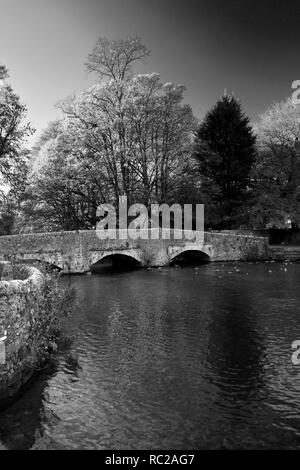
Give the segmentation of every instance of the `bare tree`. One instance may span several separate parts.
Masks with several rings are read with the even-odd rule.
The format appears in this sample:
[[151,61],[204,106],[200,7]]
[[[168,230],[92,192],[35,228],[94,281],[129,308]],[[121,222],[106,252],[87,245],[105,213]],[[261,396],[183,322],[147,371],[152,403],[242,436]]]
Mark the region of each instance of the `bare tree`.
[[90,72],[95,72],[102,77],[107,77],[116,80],[124,80],[131,71],[132,64],[137,61],[143,59],[149,55],[149,52],[139,37],[131,37],[127,39],[117,40],[109,40],[104,37],[100,37],[92,51],[88,56],[86,64],[87,70]]

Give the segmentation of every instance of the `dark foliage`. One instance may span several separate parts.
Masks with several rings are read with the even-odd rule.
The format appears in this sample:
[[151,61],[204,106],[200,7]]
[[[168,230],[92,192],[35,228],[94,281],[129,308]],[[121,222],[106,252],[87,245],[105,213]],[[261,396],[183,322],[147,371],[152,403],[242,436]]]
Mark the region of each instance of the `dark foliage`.
[[240,103],[234,97],[224,96],[205,117],[197,133],[195,156],[199,163],[203,201],[206,206],[206,219],[209,226],[216,228],[235,228],[247,224],[247,214],[245,207],[249,193],[250,183],[250,174],[255,158],[255,136],[252,130],[249,119],[243,112]]

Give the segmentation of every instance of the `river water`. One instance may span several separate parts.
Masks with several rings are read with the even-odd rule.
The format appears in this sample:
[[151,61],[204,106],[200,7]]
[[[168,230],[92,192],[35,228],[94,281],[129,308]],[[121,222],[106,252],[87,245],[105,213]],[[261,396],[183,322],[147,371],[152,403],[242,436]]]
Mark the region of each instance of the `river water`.
[[51,368],[38,376],[29,389],[11,406],[0,414],[0,447],[8,449],[160,449],[300,448],[300,365],[293,365],[291,343],[300,338],[300,264],[262,263],[212,263],[194,267],[158,269],[84,276],[63,277],[62,283],[74,285],[76,293],[74,312],[67,325],[68,334],[74,338],[72,344],[62,350]]

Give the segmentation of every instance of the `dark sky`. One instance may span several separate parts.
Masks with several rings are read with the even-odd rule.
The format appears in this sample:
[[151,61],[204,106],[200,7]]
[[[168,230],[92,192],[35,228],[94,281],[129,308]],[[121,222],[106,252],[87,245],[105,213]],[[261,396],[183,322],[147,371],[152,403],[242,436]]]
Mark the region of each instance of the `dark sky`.
[[272,103],[286,98],[292,94],[291,83],[300,77],[300,1],[288,0],[283,1],[273,0],[250,1],[242,0],[30,0],[0,0],[0,61],[9,68],[12,84],[28,107],[30,119],[39,131],[59,113],[54,106],[56,102],[74,90],[80,90],[92,83],[92,77],[86,75],[83,64],[87,55],[100,35],[114,39],[139,34],[152,53],[146,64],[138,65],[137,72],[159,72],[163,80],[187,85],[186,100],[192,105],[195,115],[200,119],[222,94],[225,88],[240,98],[245,110],[253,120]]

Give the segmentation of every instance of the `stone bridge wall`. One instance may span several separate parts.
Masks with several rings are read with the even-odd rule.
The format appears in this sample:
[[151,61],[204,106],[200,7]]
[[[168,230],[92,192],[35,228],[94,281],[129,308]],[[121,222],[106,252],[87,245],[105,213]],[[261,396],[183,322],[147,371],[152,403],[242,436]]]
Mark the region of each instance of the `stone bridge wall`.
[[261,237],[250,235],[241,235],[213,232],[205,232],[205,244],[206,244],[212,247],[211,257],[213,261],[248,260],[263,260],[269,258],[269,245],[267,237]]
[[0,236],[0,259],[10,259],[14,257],[18,260],[34,260],[45,261],[58,267],[67,273],[78,273],[89,271],[90,266],[106,256],[113,254],[122,254],[133,257],[144,266],[161,266],[169,264],[172,259],[179,254],[189,250],[201,251],[209,256],[212,261],[220,261],[252,259],[263,259],[268,257],[268,243],[267,238],[251,236],[206,232],[204,236],[204,241],[190,242],[185,239],[175,241],[173,237],[169,240],[154,240],[150,237],[146,240],[122,240],[118,239],[114,240],[100,240],[95,231],[72,231],[68,232],[59,232],[28,234],[5,236]]
[[37,268],[21,265],[16,265],[13,270],[13,280],[8,280],[0,281],[0,406],[2,406],[11,400],[19,390],[30,378],[34,371],[35,358],[34,354],[34,339],[31,335],[32,325],[37,321],[39,313],[39,304],[37,297],[42,287],[44,281],[44,277]]

